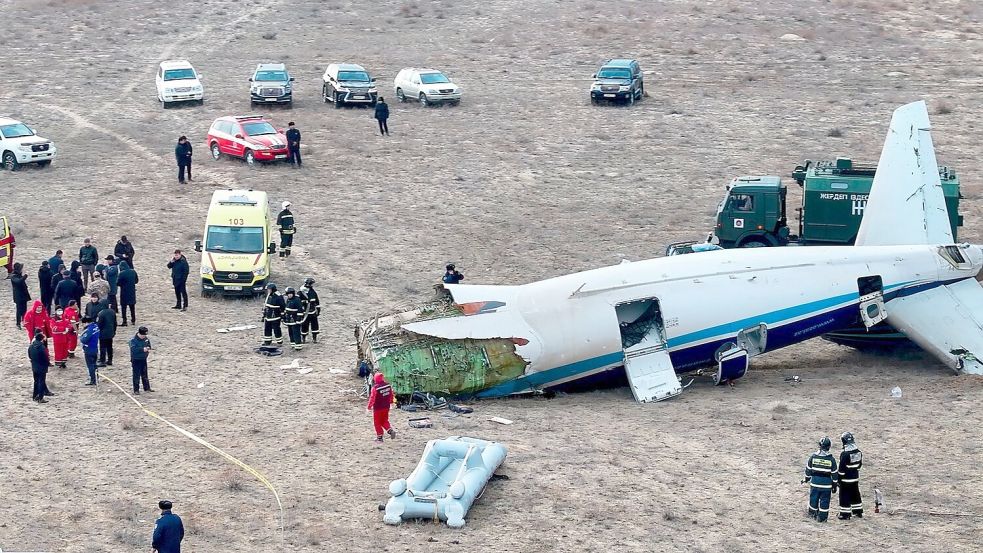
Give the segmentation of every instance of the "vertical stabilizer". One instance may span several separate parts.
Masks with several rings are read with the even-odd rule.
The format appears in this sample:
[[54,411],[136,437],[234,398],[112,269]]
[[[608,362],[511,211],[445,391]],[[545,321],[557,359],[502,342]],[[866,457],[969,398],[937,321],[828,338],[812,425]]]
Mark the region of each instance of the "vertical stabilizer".
[[901,106],[894,112],[866,206],[856,242],[857,246],[938,244],[951,244],[953,240],[931,136],[927,108],[924,100]]

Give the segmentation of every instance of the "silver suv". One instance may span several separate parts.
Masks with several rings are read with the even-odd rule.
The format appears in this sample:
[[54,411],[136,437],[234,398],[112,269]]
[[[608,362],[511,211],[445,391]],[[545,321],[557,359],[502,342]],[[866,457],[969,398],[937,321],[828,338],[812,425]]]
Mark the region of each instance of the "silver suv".
[[268,63],[266,64],[258,64],[250,80],[250,97],[251,105],[262,104],[281,104],[292,105],[292,83],[295,79],[290,76],[284,63]]

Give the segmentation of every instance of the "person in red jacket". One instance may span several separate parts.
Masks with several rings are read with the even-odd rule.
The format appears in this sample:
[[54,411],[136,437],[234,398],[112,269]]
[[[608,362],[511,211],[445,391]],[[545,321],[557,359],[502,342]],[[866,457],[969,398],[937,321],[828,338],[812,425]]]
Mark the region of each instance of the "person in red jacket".
[[71,325],[71,331],[68,337],[68,356],[74,358],[78,343],[79,319],[79,311],[75,300],[71,300],[68,307],[64,311],[64,317]]
[[73,329],[72,325],[64,316],[64,311],[60,308],[58,308],[53,319],[51,320],[50,325],[54,350],[54,364],[64,369],[68,360],[69,342],[69,336]]
[[50,321],[48,313],[40,300],[36,300],[33,304],[31,309],[25,314],[23,322],[24,329],[26,330],[30,340],[34,340],[34,333],[35,329],[40,329],[46,339],[51,336]]
[[375,442],[383,442],[383,431],[387,432],[391,438],[395,439],[396,433],[391,427],[389,420],[389,413],[394,397],[393,391],[391,386],[385,379],[382,373],[376,372],[374,379],[375,384],[372,387],[369,398],[367,409],[373,412],[373,418],[376,435]]

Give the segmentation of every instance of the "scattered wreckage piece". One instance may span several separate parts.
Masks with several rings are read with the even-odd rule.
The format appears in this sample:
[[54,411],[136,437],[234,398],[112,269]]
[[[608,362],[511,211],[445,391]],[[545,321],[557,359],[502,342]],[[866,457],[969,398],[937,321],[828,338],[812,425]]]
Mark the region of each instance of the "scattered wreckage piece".
[[219,333],[226,333],[245,330],[254,329],[258,326],[254,324],[244,324],[242,325],[233,326],[225,328],[220,328],[216,330]]
[[389,486],[390,498],[385,506],[384,522],[393,526],[410,519],[429,519],[444,521],[451,529],[464,527],[467,512],[506,457],[507,449],[503,444],[472,438],[455,436],[439,440],[430,440],[426,446],[420,462],[407,479],[394,480]]

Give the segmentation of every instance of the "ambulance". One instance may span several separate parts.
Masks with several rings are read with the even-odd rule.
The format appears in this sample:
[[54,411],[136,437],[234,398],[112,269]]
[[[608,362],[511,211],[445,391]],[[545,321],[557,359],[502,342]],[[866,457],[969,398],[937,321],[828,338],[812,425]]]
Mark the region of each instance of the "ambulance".
[[0,216],[0,266],[4,267],[8,274],[12,271],[13,265],[13,252],[15,245],[15,241],[10,229],[6,216]]
[[207,216],[203,239],[195,242],[195,250],[202,253],[200,268],[203,297],[213,294],[249,296],[262,294],[270,276],[271,256],[277,250],[272,238],[272,231],[267,192],[262,191],[229,189],[214,191]]

